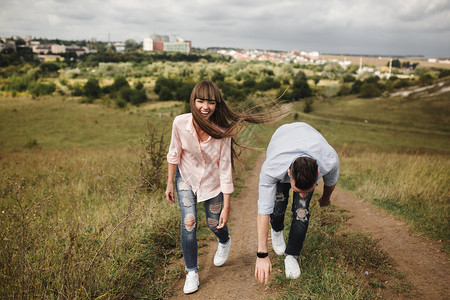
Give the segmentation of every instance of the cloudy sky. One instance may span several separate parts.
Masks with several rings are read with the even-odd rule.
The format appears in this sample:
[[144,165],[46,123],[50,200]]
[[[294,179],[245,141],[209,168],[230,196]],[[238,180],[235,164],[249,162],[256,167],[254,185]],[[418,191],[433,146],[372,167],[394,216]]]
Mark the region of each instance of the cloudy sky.
[[423,55],[429,57],[450,57],[450,0],[259,0],[55,0],[0,0],[0,37],[21,36],[30,35],[34,37],[85,40],[94,37],[102,41],[122,41],[133,39],[139,42],[153,33],[165,34],[171,37],[176,36],[192,41],[193,47],[201,48],[214,47],[235,47],[249,49],[298,50],[316,50],[322,53],[358,54],[377,55]]

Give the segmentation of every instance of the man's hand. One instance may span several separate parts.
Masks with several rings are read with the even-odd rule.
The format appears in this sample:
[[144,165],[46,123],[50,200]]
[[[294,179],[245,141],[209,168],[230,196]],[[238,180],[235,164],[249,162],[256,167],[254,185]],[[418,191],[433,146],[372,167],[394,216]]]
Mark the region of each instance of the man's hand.
[[324,198],[323,196],[321,197],[320,197],[318,201],[319,201],[319,203],[320,207],[324,207],[330,205],[330,198]]
[[269,280],[269,276],[272,272],[272,266],[269,257],[264,257],[266,258],[257,258],[256,262],[255,271],[255,278],[257,278],[261,284],[267,284]]

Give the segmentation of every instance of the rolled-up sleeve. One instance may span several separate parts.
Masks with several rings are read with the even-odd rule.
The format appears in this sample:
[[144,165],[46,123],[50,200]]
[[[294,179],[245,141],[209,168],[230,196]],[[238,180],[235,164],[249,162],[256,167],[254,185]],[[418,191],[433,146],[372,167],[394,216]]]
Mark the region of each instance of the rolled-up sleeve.
[[177,120],[175,117],[172,128],[171,142],[169,147],[169,151],[167,155],[167,159],[168,163],[175,164],[179,164],[182,150],[180,137],[179,132],[179,130],[177,126]]
[[258,206],[258,214],[267,215],[273,213],[274,205],[275,204],[277,180],[270,177],[261,172],[260,177],[259,187]]
[[220,188],[222,193],[227,194],[231,194],[234,190],[232,175],[231,150],[231,138],[226,138],[222,140],[220,152],[219,166],[220,182]]

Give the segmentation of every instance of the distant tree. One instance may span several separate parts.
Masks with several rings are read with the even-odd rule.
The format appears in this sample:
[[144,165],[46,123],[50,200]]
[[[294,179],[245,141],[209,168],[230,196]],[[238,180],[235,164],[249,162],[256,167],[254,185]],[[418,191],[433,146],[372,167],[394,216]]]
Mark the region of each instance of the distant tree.
[[381,90],[376,83],[371,83],[365,82],[361,87],[361,91],[360,96],[363,98],[370,98],[377,97],[381,96],[382,92]]
[[116,92],[123,88],[124,87],[129,87],[129,84],[125,76],[121,75],[116,75],[113,83],[110,87],[110,92]]
[[219,70],[215,70],[214,72],[211,80],[216,83],[220,82],[225,80],[225,75],[220,72]]
[[298,80],[302,80],[307,81],[307,77],[305,73],[301,70],[299,70],[296,75],[295,75],[293,79],[295,80],[293,81]]
[[350,90],[350,94],[359,94],[361,90],[361,85],[362,87],[363,83],[361,80],[356,80],[352,86]]
[[315,85],[317,86],[317,85],[320,81],[321,80],[321,76],[317,75],[315,75],[312,77],[312,81],[313,80]]
[[251,88],[255,87],[256,83],[256,81],[252,78],[248,78],[243,81],[242,86],[245,88]]
[[343,81],[346,82],[355,82],[356,80],[356,79],[353,75],[349,74],[347,74],[343,76]]
[[301,99],[309,97],[312,95],[312,91],[307,82],[307,80],[304,80],[305,77],[301,76],[297,76],[294,80],[292,87],[292,91],[286,95],[286,99],[293,101],[297,101]]
[[129,39],[125,41],[125,50],[128,52],[134,51],[142,49],[142,45],[141,44],[136,42],[136,41],[132,39]]
[[39,67],[43,75],[47,76],[53,74],[55,74],[60,68],[57,64],[49,62],[45,62],[47,63],[41,63]]
[[159,100],[164,101],[168,100],[172,100],[173,98],[172,92],[170,88],[166,86],[162,86],[160,90],[159,89],[158,97],[159,95]]
[[37,83],[32,84],[29,88],[31,95],[36,96],[45,95],[49,95],[53,93],[56,89],[56,85],[53,83],[44,84],[46,83],[41,83],[35,82]]
[[[396,59],[395,59],[393,60],[392,61],[392,67],[396,68],[400,68],[401,67],[401,63],[400,60]],[[390,63],[388,61],[387,65],[388,67]]]
[[[159,94],[162,88],[165,87],[169,89],[170,90],[175,90],[179,82],[176,80],[171,78],[167,78],[163,76],[159,76],[156,81],[155,83],[154,92],[157,94]],[[167,100],[169,99],[164,99]]]
[[93,78],[90,78],[83,87],[83,94],[88,97],[94,98],[98,98],[101,90],[97,79]]
[[278,88],[281,86],[281,83],[273,77],[264,77],[261,81],[256,84],[255,88],[258,90],[262,91],[266,91],[271,89]]
[[431,74],[426,73],[428,74],[425,74],[419,77],[419,79],[420,85],[424,86],[433,84],[433,80],[434,81],[432,76],[431,75]]

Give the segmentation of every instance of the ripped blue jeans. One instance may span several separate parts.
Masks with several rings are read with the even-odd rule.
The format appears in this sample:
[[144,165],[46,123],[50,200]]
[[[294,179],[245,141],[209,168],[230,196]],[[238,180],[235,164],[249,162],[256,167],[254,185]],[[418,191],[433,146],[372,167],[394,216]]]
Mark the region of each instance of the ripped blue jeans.
[[[309,205],[314,191],[310,191],[304,199],[300,197],[299,193],[293,191],[292,216],[292,221],[288,241],[285,252],[286,255],[291,255],[297,258],[299,257],[305,239],[310,217],[309,210]],[[289,196],[289,190],[292,188],[290,183],[279,183],[277,185],[277,189],[274,210],[270,217],[270,222],[273,230],[277,232],[284,230],[284,224],[285,212],[288,204]]]
[[[198,247],[196,234],[197,232],[197,198],[192,189],[182,178],[177,167],[175,174],[175,182],[181,215],[181,242],[186,271],[194,271],[198,270],[197,255],[198,257]],[[227,225],[220,229],[216,229],[218,224],[223,205],[223,195],[221,192],[219,195],[204,202],[205,213],[208,226],[218,239],[220,243],[226,243],[229,238],[229,234]]]

